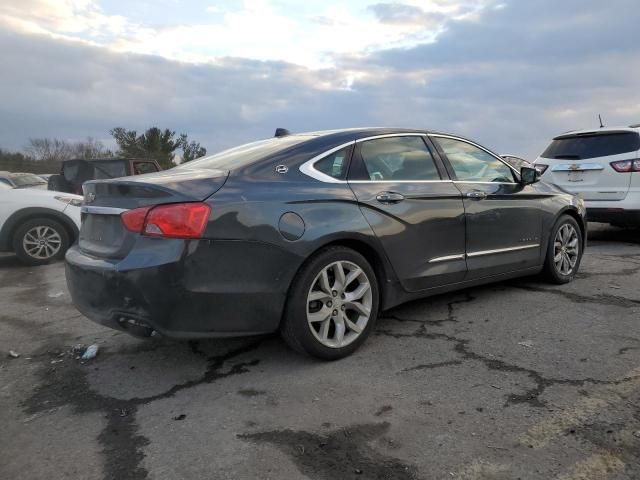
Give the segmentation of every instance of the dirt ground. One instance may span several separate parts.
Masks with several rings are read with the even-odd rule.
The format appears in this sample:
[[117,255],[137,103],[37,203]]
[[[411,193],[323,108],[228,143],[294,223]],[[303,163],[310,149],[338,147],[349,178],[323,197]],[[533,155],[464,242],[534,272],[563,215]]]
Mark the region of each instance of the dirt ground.
[[[590,242],[578,279],[562,288],[528,278],[413,302],[385,313],[378,321],[376,332],[353,357],[326,364],[291,353],[277,336],[231,340],[176,342],[161,339],[141,340],[91,324],[72,307],[66,288],[63,263],[35,268],[23,267],[11,256],[0,257],[0,473],[2,479],[365,479],[640,479],[640,232],[597,226],[591,228]],[[98,357],[85,363],[78,358],[73,345],[99,344]]]

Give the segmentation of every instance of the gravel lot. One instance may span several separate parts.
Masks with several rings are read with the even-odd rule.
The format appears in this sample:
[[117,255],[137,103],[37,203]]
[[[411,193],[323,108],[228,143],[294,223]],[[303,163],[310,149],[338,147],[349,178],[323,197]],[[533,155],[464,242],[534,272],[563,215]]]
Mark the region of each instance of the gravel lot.
[[[0,478],[8,479],[353,479],[640,479],[640,232],[592,226],[590,244],[577,281],[558,288],[531,278],[463,291],[401,306],[379,318],[376,334],[353,357],[334,363],[323,363],[292,354],[277,337],[179,343],[158,339],[143,341],[94,325],[73,310],[66,290],[62,263],[36,268],[21,267],[11,255],[0,259]],[[98,358],[84,363],[73,356],[73,345],[99,343]],[[11,359],[10,349],[21,355]]]

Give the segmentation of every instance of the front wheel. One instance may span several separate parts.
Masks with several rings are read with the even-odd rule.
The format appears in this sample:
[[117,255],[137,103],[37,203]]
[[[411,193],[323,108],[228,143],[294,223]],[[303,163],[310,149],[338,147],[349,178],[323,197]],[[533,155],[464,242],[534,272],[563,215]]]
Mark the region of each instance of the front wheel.
[[45,264],[63,257],[70,244],[69,236],[65,228],[58,222],[48,218],[37,218],[28,220],[18,227],[13,238],[13,243],[14,251],[21,261],[29,265],[40,265]]
[[349,355],[361,345],[374,327],[379,305],[378,284],[374,270],[364,257],[353,249],[337,246],[324,249],[307,261],[292,283],[281,331],[283,338],[289,346],[300,353],[305,353],[326,360],[335,360]]
[[562,215],[557,221],[553,228],[550,236],[544,270],[545,276],[551,283],[562,284],[570,282],[574,279],[579,267],[583,253],[582,249],[583,243],[581,231],[577,222],[573,217],[566,215]]

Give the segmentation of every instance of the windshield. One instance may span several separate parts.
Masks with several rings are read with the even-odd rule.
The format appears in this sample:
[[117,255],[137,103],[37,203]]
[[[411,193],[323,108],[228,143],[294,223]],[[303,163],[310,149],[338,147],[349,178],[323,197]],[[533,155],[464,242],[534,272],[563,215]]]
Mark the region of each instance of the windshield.
[[222,170],[227,170],[234,168],[243,167],[263,158],[308,140],[314,137],[299,135],[293,135],[279,138],[275,137],[246,144],[209,156],[205,157],[180,165],[175,168],[198,168]]
[[15,175],[11,175],[10,179],[14,184],[16,188],[28,187],[29,186],[40,185],[47,184],[44,180],[36,175],[32,174],[19,174]]
[[570,159],[586,159],[620,154],[637,151],[640,147],[640,137],[637,133],[631,132],[616,132],[618,133],[604,134],[597,133],[591,134],[586,134],[556,138],[548,147],[541,156],[545,158]]

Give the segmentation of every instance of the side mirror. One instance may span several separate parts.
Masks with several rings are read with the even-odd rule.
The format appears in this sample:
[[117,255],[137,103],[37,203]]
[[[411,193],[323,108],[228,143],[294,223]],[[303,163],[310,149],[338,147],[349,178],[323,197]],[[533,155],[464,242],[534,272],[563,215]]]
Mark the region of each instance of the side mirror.
[[529,185],[535,183],[539,181],[539,173],[536,168],[526,167],[522,167],[520,171],[520,183],[523,185]]

